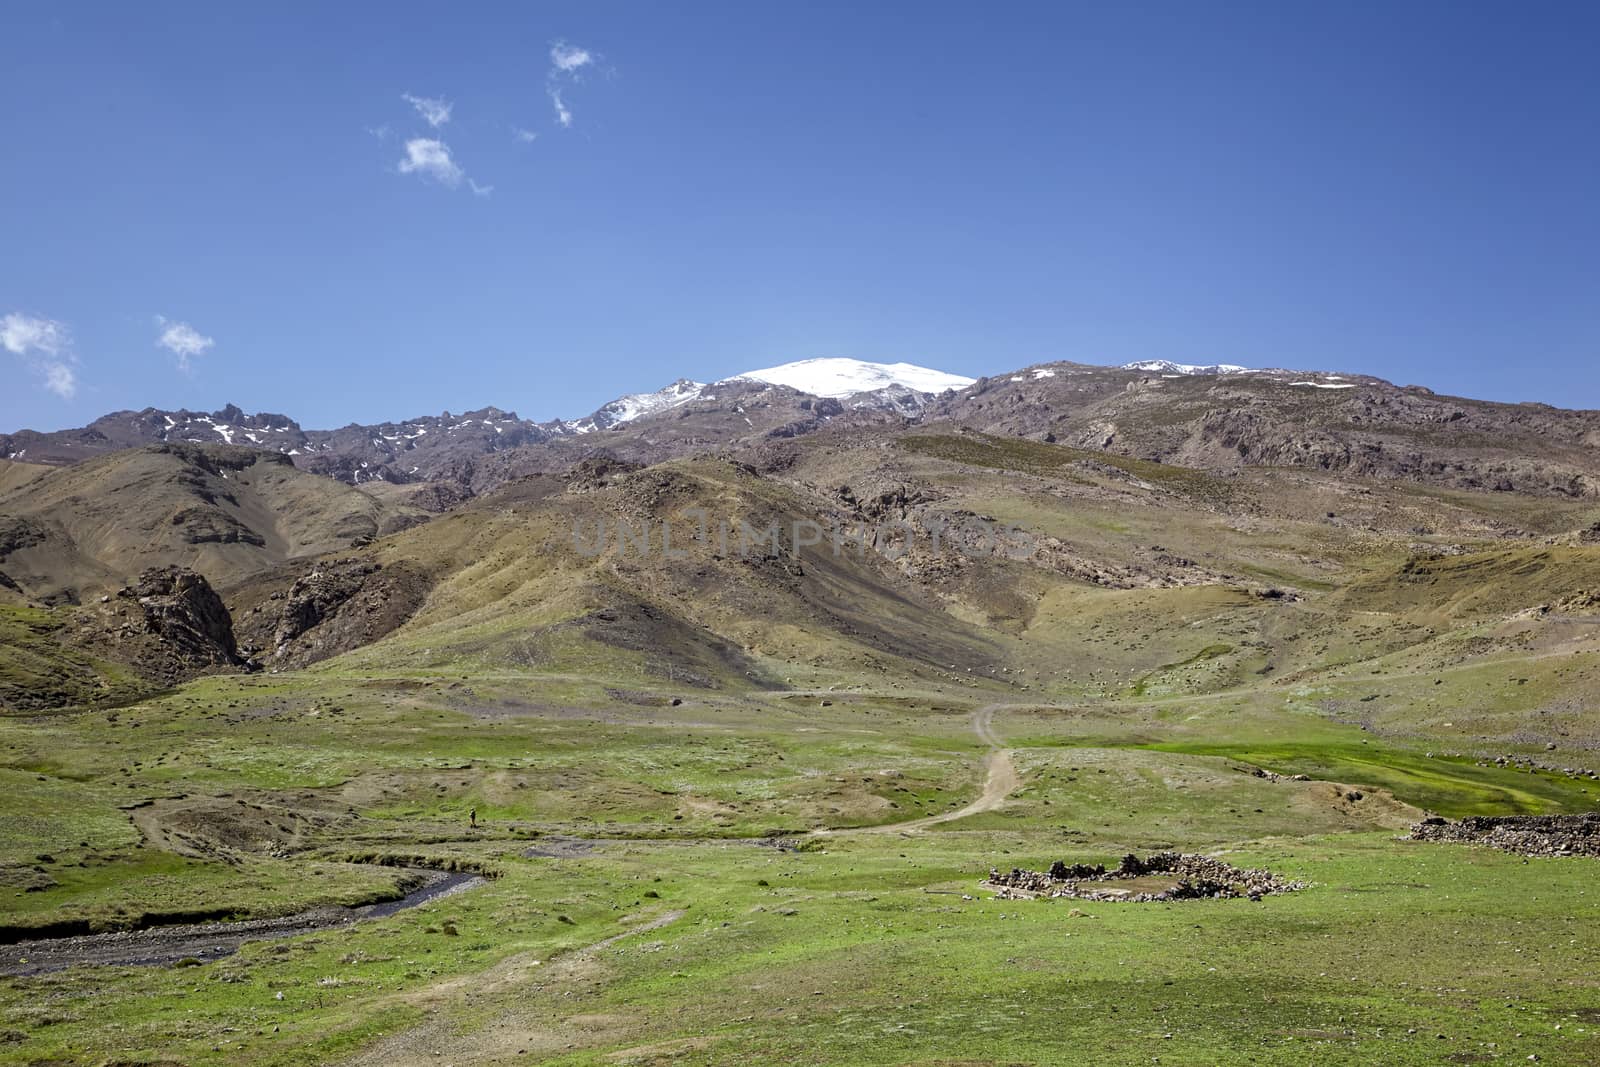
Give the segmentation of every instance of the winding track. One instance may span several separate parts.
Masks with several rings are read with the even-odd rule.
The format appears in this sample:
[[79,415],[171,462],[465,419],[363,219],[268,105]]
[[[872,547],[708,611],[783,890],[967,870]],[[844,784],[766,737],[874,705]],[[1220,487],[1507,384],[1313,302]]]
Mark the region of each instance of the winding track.
[[[430,1017],[421,1024],[381,1040],[347,1061],[345,1067],[407,1067],[440,1062],[440,1057],[461,1056],[474,1061],[543,1046],[546,1052],[568,1047],[563,1024],[506,1018],[479,1033],[459,1034],[452,1031],[448,1008],[457,1008],[468,990],[478,993],[510,988],[532,979],[536,972],[544,982],[574,980],[579,967],[598,951],[631,936],[660,928],[681,918],[684,912],[676,910],[590,945],[569,951],[537,973],[538,962],[528,953],[518,953],[480,974],[456,977],[403,997],[406,1002],[430,1011]],[[971,727],[978,739],[989,747],[984,785],[979,797],[958,810],[908,821],[860,828],[814,831],[812,836],[830,836],[846,833],[910,833],[1001,808],[1021,783],[1009,750],[993,727],[994,713],[1014,705],[993,704],[980,707],[972,716]]]
[[972,728],[979,740],[991,747],[984,763],[986,774],[982,790],[977,798],[962,808],[949,812],[896,823],[883,824],[846,831],[828,831],[828,833],[854,832],[867,833],[904,833],[918,831],[971,816],[997,810],[1003,807],[1010,794],[1020,787],[1021,779],[1012,760],[1012,750],[1004,747],[1004,740],[994,731],[993,718],[996,711],[1013,705],[991,704],[979,708],[973,715]]

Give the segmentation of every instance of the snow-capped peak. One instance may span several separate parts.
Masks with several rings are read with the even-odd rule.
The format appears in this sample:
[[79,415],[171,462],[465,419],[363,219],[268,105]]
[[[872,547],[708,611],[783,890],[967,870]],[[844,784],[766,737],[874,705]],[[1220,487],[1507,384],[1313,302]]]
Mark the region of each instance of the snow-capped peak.
[[1196,365],[1181,364],[1166,360],[1146,360],[1121,364],[1121,369],[1135,370],[1180,375],[1217,375],[1247,373],[1252,373],[1252,368],[1228,364]]
[[687,379],[680,379],[662,389],[649,393],[628,394],[606,404],[589,417],[567,423],[575,432],[584,433],[628,422],[641,417],[680,406],[701,397],[706,385]]
[[788,387],[819,397],[842,398],[899,385],[920,392],[937,393],[949,389],[959,389],[971,384],[974,379],[907,363],[881,364],[846,358],[815,358],[742,373],[726,380],[750,380]]

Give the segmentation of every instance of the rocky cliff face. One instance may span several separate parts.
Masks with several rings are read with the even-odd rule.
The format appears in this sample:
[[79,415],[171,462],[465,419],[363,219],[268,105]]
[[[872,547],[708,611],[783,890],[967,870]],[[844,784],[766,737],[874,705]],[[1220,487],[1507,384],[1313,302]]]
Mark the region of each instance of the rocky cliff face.
[[[322,559],[241,613],[237,629],[243,650],[271,669],[299,667],[372,643],[406,622],[421,605],[430,586],[426,577],[417,567],[402,563],[385,566],[367,557]],[[251,595],[260,596],[259,586]]]
[[170,685],[204,674],[251,668],[251,664],[238,652],[231,616],[222,599],[202,574],[184,568],[167,566],[148,569],[126,587],[78,611],[79,625],[69,632],[70,643],[95,655],[128,665],[140,676],[157,684]]
[[147,570],[135,583],[119,592],[118,597],[134,600],[140,606],[146,631],[157,636],[172,653],[199,667],[235,665],[239,662],[231,618],[221,598],[201,574],[172,566]]

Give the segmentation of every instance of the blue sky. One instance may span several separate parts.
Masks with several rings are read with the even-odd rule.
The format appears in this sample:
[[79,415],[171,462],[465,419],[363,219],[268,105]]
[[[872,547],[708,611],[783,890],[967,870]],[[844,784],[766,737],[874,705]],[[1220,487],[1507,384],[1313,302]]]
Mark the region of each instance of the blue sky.
[[1469,395],[1600,408],[1600,86],[1593,59],[1600,8],[1582,4],[780,4],[175,4],[12,3],[0,12],[0,430],[74,426],[115,408],[243,405],[327,426],[495,404],[534,418],[580,415],[620,393],[821,355],[912,362],[975,375],[1056,358],[1106,363],[1145,358],[1362,371]]

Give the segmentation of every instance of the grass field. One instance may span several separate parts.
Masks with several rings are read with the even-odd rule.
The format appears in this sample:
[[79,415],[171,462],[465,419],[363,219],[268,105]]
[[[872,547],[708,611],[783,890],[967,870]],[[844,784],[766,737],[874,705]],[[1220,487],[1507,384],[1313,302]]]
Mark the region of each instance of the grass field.
[[[1600,1057],[1600,944],[1592,859],[1540,859],[1398,840],[1416,814],[1593,809],[1597,783],[1476,763],[1305,712],[1291,693],[990,707],[991,731],[1015,763],[1020,782],[997,809],[910,832],[851,831],[954,811],[980,791],[988,742],[971,728],[980,703],[959,693],[709,695],[688,700],[544,701],[526,677],[364,677],[340,670],[265,678],[214,678],[129,708],[0,721],[6,767],[0,859],[39,878],[3,891],[5,922],[17,926],[79,918],[108,929],[199,911],[258,917],[392,893],[395,871],[350,860],[407,857],[474,866],[496,875],[486,886],[373,922],[247,945],[238,955],[200,967],[88,968],[0,981],[0,1062],[33,1063],[1039,1063],[1364,1063],[1593,1062]],[[1137,905],[995,900],[977,885],[990,866],[1043,867],[1056,858],[1100,862],[1158,847],[1213,852],[1313,883],[1306,891],[1266,899]],[[795,848],[784,852],[754,839],[780,831]],[[1266,780],[1257,767],[1313,781]]]

